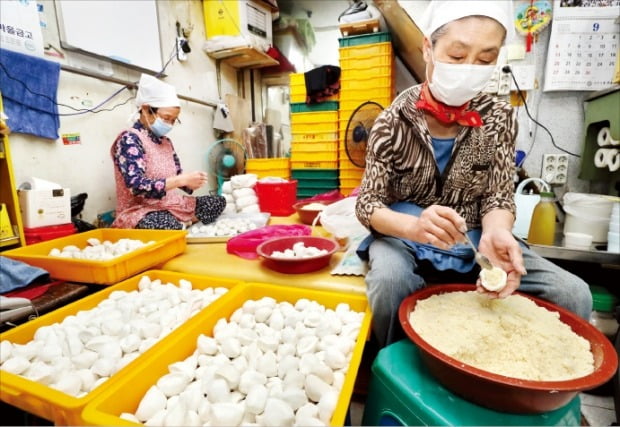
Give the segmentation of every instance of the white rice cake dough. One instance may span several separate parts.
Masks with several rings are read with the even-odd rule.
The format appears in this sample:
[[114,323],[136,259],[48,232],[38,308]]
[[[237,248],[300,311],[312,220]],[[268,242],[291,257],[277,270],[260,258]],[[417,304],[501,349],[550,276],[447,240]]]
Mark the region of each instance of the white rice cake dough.
[[559,314],[539,306],[529,299],[519,295],[512,295],[504,299],[491,299],[474,291],[437,294],[417,302],[415,309],[410,313],[409,320],[415,331],[429,344],[450,357],[485,371],[514,378],[539,381],[562,381],[586,376],[594,371],[594,358],[587,340],[573,332],[571,328],[559,319]]

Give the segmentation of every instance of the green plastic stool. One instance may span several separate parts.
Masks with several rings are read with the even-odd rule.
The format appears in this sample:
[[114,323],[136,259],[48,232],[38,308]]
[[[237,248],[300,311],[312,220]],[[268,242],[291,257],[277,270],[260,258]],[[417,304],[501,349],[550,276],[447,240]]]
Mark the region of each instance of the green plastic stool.
[[565,406],[554,411],[542,414],[527,415],[503,413],[482,407],[463,399],[444,388],[428,372],[421,359],[418,348],[409,340],[405,339],[382,349],[378,354],[372,366],[372,374],[362,422],[363,425],[467,425],[524,426],[528,425],[543,426],[579,426],[581,419],[580,400],[578,395]]

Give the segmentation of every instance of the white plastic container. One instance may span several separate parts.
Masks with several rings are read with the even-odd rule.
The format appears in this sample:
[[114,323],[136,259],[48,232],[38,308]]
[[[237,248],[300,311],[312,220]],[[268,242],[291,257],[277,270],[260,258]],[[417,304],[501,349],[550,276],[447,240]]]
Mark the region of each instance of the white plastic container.
[[603,243],[607,242],[611,212],[614,202],[614,198],[605,195],[568,192],[564,194],[563,200],[566,217],[563,230],[564,234],[570,232],[588,234],[592,235],[593,242]]

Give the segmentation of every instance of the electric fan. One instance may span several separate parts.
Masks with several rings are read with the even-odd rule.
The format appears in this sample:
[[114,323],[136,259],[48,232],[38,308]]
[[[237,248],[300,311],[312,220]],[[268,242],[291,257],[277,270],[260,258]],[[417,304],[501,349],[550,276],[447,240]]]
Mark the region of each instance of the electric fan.
[[350,161],[356,166],[360,168],[365,168],[365,156],[367,143],[371,128],[379,114],[383,111],[383,107],[375,101],[366,101],[357,107],[351,115],[348,121],[345,134],[345,147],[346,153]]
[[222,184],[232,176],[244,173],[245,168],[246,154],[242,145],[234,139],[225,138],[215,141],[209,148],[207,154],[207,162],[210,174],[217,178],[217,193],[221,194]]

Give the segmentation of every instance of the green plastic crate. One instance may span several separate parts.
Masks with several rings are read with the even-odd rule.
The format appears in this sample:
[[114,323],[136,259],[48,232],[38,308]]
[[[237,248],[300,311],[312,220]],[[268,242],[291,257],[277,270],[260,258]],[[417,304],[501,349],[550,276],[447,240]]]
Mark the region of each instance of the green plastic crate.
[[315,104],[297,103],[291,103],[290,106],[291,113],[319,112],[326,111],[337,111],[339,108],[339,101],[326,101],[324,102]]
[[391,36],[389,32],[380,32],[376,33],[360,35],[339,38],[339,46],[342,47],[358,46],[358,45],[378,43],[387,42],[391,42]]
[[337,178],[335,179],[332,178],[328,179],[297,179],[298,183],[297,188],[299,189],[312,188],[324,188],[328,191],[333,189],[337,189],[339,185],[339,179]]
[[338,179],[339,175],[339,169],[291,169],[291,175],[292,179]]
[[382,349],[378,354],[372,366],[372,375],[362,421],[362,425],[414,425],[437,426],[450,425],[481,426],[485,425],[504,426],[579,426],[581,421],[580,400],[578,396],[562,408],[547,413],[530,415],[504,413],[485,408],[463,399],[446,389],[433,378],[423,363],[417,347],[409,340],[405,339]]

